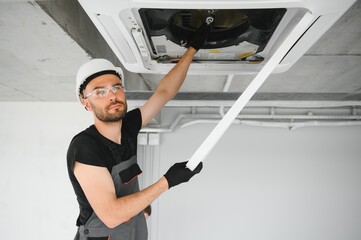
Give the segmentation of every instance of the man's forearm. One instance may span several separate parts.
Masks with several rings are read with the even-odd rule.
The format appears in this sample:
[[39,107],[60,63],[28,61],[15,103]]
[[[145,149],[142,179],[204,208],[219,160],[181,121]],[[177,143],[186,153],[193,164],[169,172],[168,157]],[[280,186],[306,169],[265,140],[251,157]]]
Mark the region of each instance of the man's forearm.
[[107,223],[108,227],[114,227],[122,223],[127,221],[131,218],[135,216],[140,212],[144,210],[147,206],[164,192],[168,190],[168,181],[163,177],[152,185],[145,189],[139,192],[130,195],[115,199],[115,200],[112,204],[112,209]]
[[157,91],[163,91],[167,92],[171,99],[172,98],[177,94],[177,93],[183,83],[185,79],[190,65],[193,59],[193,58],[197,51],[192,47],[190,47],[179,61],[160,82],[156,90]]

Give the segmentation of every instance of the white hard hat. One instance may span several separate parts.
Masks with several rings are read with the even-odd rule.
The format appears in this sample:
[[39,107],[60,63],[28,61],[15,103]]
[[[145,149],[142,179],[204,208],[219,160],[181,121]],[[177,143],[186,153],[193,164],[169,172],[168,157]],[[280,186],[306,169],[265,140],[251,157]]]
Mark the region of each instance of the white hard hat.
[[117,73],[122,80],[123,78],[123,72],[121,68],[117,67],[116,67],[109,61],[105,59],[93,59],[88,62],[82,65],[79,69],[77,73],[76,80],[76,94],[78,99],[82,104],[82,97],[81,95],[86,85],[90,81],[94,78],[101,75],[109,73]]

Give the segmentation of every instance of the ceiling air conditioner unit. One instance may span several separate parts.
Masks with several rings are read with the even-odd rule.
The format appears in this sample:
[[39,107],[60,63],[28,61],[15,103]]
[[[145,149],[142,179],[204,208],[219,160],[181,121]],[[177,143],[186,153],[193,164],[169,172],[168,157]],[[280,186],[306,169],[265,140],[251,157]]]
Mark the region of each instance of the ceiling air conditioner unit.
[[199,50],[195,56],[189,70],[189,74],[221,74],[253,74],[258,72],[276,51],[278,47],[306,13],[312,14],[313,20],[277,66],[273,72],[283,72],[289,69],[345,12],[356,0],[232,0],[220,1],[198,0],[165,0],[161,1],[153,0],[80,0],[81,4],[95,25],[126,69],[131,72],[146,73],[166,73],[171,69],[186,50],[186,45],[192,38],[194,31],[207,19],[213,19],[213,28],[209,35],[204,49]]

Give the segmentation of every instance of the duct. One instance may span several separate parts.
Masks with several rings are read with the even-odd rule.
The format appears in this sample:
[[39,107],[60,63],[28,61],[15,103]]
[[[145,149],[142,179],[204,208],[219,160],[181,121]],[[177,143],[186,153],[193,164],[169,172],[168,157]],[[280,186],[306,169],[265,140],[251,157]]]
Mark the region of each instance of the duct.
[[[354,113],[351,115],[274,115],[257,115],[253,114],[247,115],[238,115],[233,124],[238,123],[246,125],[269,127],[282,127],[287,128],[291,130],[302,127],[309,126],[349,126],[354,125],[356,126],[361,125],[361,116]],[[179,114],[169,128],[143,128],[140,132],[149,133],[170,133],[179,127],[182,128],[188,127],[195,124],[206,123],[218,123],[221,117],[220,115],[216,114]],[[243,120],[245,119],[252,119],[275,120],[307,120],[307,122],[276,122],[278,123],[267,121],[257,121]],[[180,124],[183,119],[196,119],[181,125]],[[311,120],[317,120],[315,121],[309,121]]]
[[[361,121],[347,121],[331,122],[319,121],[295,122],[272,122],[258,121],[254,121],[238,120],[238,119],[233,122],[235,124],[247,125],[251,126],[264,127],[270,127],[285,128],[289,130],[294,130],[298,128],[305,127],[334,127],[355,126],[361,126]],[[180,126],[180,128],[183,128],[191,126],[191,125],[207,123],[218,123],[218,121],[214,120],[194,120],[196,121],[189,122]]]
[[[171,125],[169,128],[144,128],[140,130],[140,132],[151,133],[170,133],[174,131],[178,126],[182,119],[187,118],[195,117],[199,115],[197,114],[180,114]],[[201,115],[204,116],[206,115]]]
[[352,121],[333,122],[325,122],[311,121],[313,122],[295,123],[291,124],[289,130],[293,130],[297,128],[303,127],[318,126],[336,127],[351,126],[361,126],[361,122],[359,120],[358,122]]

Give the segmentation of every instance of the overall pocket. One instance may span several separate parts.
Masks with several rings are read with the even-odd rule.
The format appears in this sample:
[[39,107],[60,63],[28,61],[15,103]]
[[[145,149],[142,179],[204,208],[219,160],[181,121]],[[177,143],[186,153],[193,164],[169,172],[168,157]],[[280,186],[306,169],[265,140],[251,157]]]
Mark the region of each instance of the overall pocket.
[[137,177],[142,173],[142,171],[137,163],[135,163],[126,169],[119,172],[119,175],[121,180],[123,184],[127,184],[129,183]]

